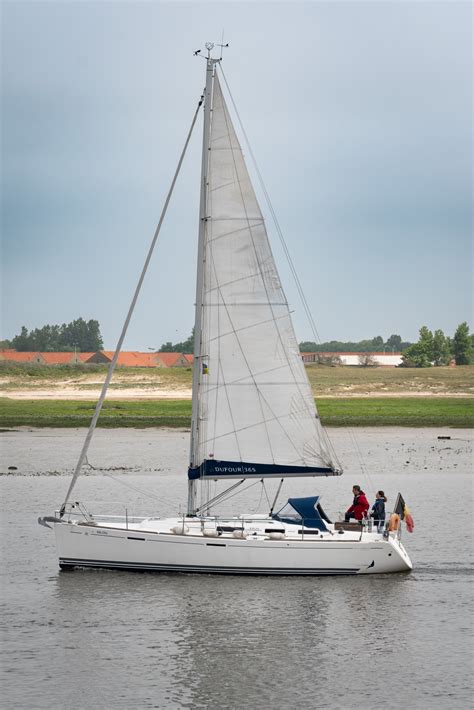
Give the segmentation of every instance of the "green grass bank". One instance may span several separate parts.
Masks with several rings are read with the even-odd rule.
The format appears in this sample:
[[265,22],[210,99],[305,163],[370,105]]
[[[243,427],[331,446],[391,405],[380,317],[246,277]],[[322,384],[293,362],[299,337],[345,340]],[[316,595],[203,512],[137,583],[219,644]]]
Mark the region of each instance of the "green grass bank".
[[[427,397],[328,398],[319,400],[318,407],[322,422],[327,426],[371,426],[446,427],[467,428],[474,427],[474,397]],[[0,398],[0,428],[5,429],[22,426],[33,427],[88,427],[96,402],[71,400],[18,400]],[[191,405],[190,400],[118,401],[112,400],[104,403],[98,426],[107,428],[128,427],[190,427]]]

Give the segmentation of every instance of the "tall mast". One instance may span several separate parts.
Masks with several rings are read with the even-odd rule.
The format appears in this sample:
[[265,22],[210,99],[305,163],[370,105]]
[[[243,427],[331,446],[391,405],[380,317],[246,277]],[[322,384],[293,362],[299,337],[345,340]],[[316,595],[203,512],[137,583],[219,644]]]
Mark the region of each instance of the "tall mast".
[[[214,65],[221,60],[211,58],[212,43],[206,43],[207,54],[206,63],[206,82],[204,96],[204,114],[200,198],[197,271],[195,311],[194,342],[193,378],[192,389],[192,413],[190,455],[190,468],[198,465],[199,415],[198,397],[201,379],[203,357],[202,348],[202,328],[203,282],[205,251],[204,247],[206,227],[209,158],[212,90],[214,71]],[[188,480],[188,514],[193,514],[195,510],[196,480]]]

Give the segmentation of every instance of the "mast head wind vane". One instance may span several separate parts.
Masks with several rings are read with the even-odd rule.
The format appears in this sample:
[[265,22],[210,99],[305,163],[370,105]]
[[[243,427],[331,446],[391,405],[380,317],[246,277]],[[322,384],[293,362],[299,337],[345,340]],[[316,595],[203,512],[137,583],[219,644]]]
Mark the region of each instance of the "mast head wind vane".
[[[207,41],[204,46],[207,53],[207,57],[202,54],[201,55],[202,49],[199,49],[193,52],[194,56],[200,56],[207,60],[212,59],[214,63],[222,61],[222,52],[223,48],[229,48],[229,43],[223,44],[225,43],[215,43]],[[220,58],[213,58],[211,54],[214,47],[220,48]]]

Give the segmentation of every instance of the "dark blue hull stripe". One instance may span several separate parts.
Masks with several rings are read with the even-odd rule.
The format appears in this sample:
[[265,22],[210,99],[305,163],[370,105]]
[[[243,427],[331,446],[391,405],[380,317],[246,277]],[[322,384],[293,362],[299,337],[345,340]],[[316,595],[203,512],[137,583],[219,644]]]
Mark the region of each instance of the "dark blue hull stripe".
[[70,558],[59,558],[59,566],[72,566],[145,571],[162,571],[203,573],[261,575],[300,575],[309,576],[332,575],[353,575],[359,572],[361,568],[316,568],[312,569],[298,568],[248,568],[217,566],[184,565],[162,564],[153,564],[103,560],[99,561],[94,560]]

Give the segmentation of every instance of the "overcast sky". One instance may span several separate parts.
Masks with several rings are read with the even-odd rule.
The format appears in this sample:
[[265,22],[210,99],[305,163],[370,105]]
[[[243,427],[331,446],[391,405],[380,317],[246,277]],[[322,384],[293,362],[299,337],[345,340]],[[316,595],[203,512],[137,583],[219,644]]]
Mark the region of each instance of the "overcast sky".
[[[2,2],[2,337],[12,338],[24,324],[29,329],[82,317],[98,319],[107,349],[114,348],[204,82],[205,63],[192,54],[208,40],[230,42],[223,66],[322,340],[353,340],[394,333],[415,341],[420,325],[442,329],[450,336],[461,321],[472,323],[472,109],[471,98],[472,8],[470,2],[192,2],[23,2]],[[124,349],[143,350],[188,337],[193,325],[201,137],[200,123],[189,150]],[[293,309],[297,340],[313,339],[266,205],[261,201],[285,290]]]

